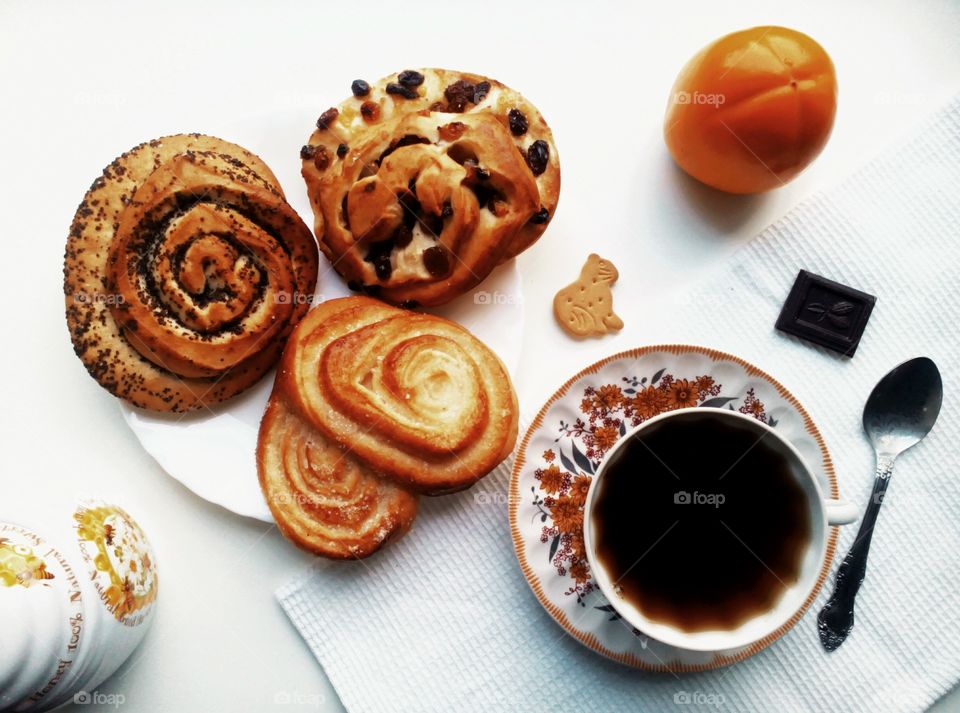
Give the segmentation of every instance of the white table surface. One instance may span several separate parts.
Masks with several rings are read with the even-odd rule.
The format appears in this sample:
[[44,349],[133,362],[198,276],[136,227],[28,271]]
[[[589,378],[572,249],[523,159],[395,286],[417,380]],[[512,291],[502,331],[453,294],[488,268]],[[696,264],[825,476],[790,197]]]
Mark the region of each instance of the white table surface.
[[[157,620],[142,648],[99,691],[121,694],[129,711],[189,711],[340,710],[340,705],[325,676],[273,598],[273,591],[310,562],[270,526],[235,516],[198,499],[172,479],[140,448],[110,396],[96,385],[73,355],[63,316],[61,265],[68,225],[85,189],[111,159],[138,142],[166,134],[198,130],[236,141],[261,154],[277,172],[296,208],[309,214],[296,155],[319,112],[346,96],[352,78],[374,79],[404,67],[445,66],[483,72],[518,88],[539,106],[554,130],[562,161],[563,189],[559,210],[544,239],[521,257],[527,317],[523,358],[516,384],[523,410],[530,412],[575,369],[614,350],[671,340],[670,307],[684,299],[684,286],[700,281],[730,253],[811,192],[833,184],[960,90],[960,3],[949,0],[844,3],[695,0],[646,6],[640,3],[396,2],[253,4],[5,2],[0,2],[0,197],[1,280],[6,309],[0,363],[4,375],[0,458],[4,512],[23,499],[45,498],[53,506],[85,493],[114,497],[140,520],[158,552],[162,583]],[[836,63],[841,90],[836,127],[826,151],[809,171],[785,188],[758,198],[731,198],[703,188],[674,168],[661,140],[662,113],[675,74],[693,52],[725,32],[771,22],[804,30],[825,45]],[[622,274],[613,296],[626,328],[615,337],[575,344],[555,326],[550,307],[554,292],[575,277],[581,261],[593,250],[615,260]],[[359,641],[351,655],[369,656],[371,666],[388,665]],[[960,711],[960,696],[955,690],[936,709]]]

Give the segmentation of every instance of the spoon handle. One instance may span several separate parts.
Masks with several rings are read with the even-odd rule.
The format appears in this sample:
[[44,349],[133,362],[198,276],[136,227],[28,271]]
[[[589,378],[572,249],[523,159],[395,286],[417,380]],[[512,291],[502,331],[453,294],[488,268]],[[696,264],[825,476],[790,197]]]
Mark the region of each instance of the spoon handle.
[[843,643],[854,624],[854,607],[855,599],[866,574],[866,564],[875,523],[892,473],[894,457],[878,454],[876,474],[870,501],[865,512],[854,542],[837,571],[834,592],[818,616],[818,629],[821,642],[827,651],[833,651]]

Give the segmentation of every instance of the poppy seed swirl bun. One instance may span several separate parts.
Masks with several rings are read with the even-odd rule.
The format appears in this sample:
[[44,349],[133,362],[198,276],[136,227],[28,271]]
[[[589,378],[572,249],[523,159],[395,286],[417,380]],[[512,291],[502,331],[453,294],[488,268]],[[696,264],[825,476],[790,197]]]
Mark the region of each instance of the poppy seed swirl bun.
[[108,391],[138,407],[180,413],[223,401],[251,386],[277,362],[288,334],[307,311],[316,283],[319,253],[310,231],[287,202],[275,176],[259,158],[239,146],[211,137],[193,134],[171,136],[141,144],[112,162],[88,191],[73,220],[67,243],[64,270],[66,313],[74,349],[93,377]]

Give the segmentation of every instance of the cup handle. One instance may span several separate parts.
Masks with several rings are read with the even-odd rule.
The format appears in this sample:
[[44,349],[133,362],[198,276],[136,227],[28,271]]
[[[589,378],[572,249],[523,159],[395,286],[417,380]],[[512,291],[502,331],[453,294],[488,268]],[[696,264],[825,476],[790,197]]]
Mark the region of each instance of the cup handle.
[[842,500],[833,499],[825,501],[825,505],[828,525],[832,526],[849,524],[856,521],[859,517],[859,511],[853,504]]

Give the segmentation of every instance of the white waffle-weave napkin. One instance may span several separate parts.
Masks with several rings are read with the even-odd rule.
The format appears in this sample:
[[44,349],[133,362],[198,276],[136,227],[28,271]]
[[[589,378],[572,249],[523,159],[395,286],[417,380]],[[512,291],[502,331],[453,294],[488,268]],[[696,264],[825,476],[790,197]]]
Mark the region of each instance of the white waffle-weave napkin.
[[[476,507],[476,499],[505,495],[510,471],[503,466],[469,493],[424,502],[421,526],[382,555],[364,563],[320,564],[278,591],[278,599],[315,654],[349,711],[445,711],[635,710],[680,713],[689,710],[864,711],[921,711],[960,680],[960,474],[957,469],[960,428],[960,99],[956,99],[920,128],[908,142],[875,160],[838,187],[804,202],[737,253],[676,317],[661,341],[695,343],[733,352],[785,380],[823,430],[839,475],[842,495],[860,504],[867,502],[873,475],[872,453],[860,430],[860,412],[871,387],[890,368],[911,356],[928,355],[938,363],[944,378],[945,396],[939,423],[925,442],[901,457],[875,535],[853,635],[835,654],[825,654],[817,638],[815,616],[808,615],[780,641],[744,663],[704,674],[647,674],[607,661],[565,635],[533,597],[514,558],[506,507]],[[859,350],[852,361],[774,331],[772,325],[800,267],[878,295],[878,301]],[[847,552],[857,528],[843,528],[837,553]],[[834,585],[832,575],[813,610],[820,608]],[[683,704],[687,697],[706,704]]]

